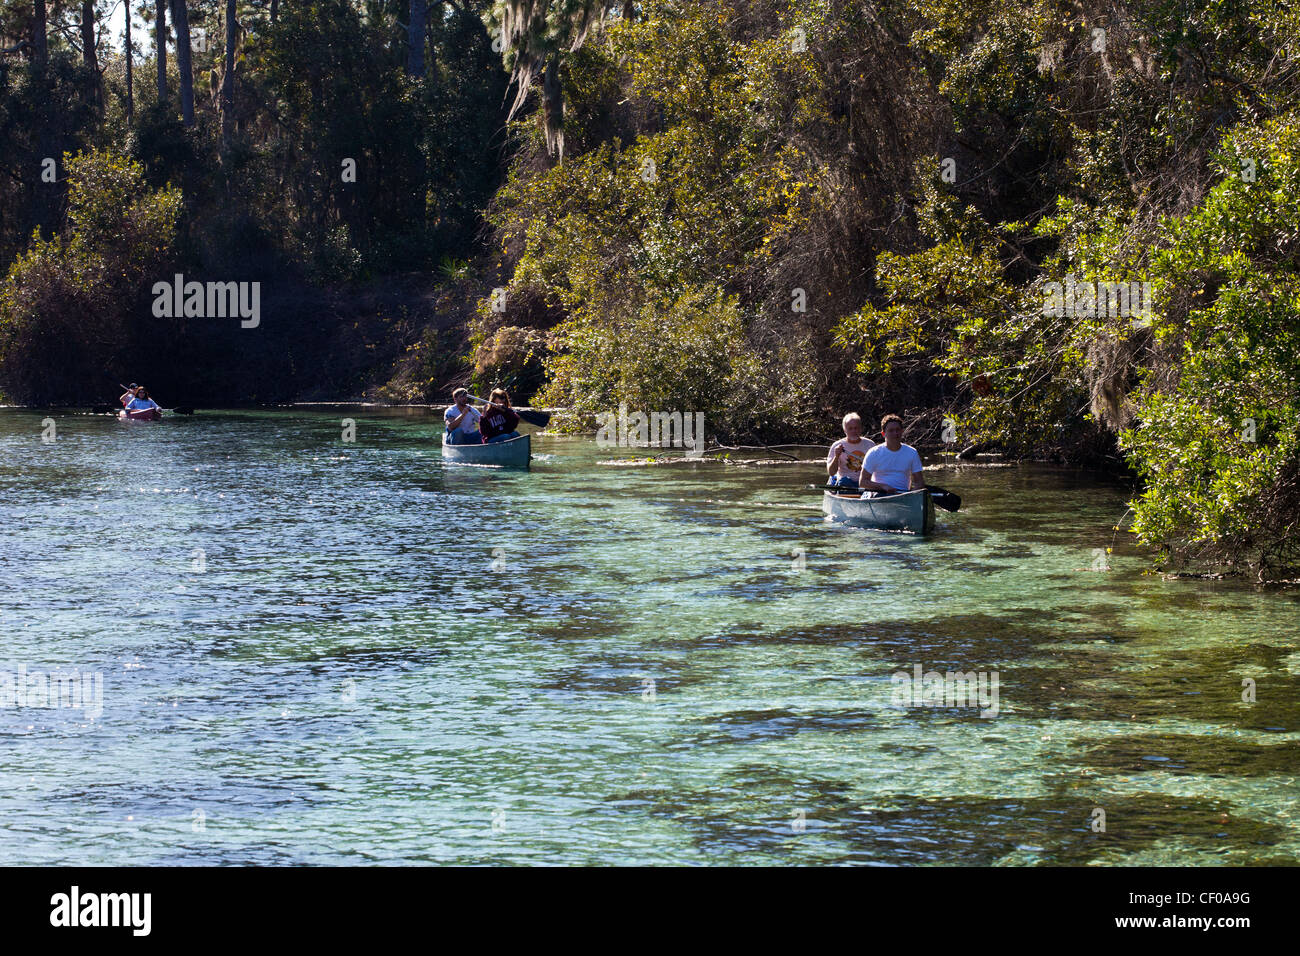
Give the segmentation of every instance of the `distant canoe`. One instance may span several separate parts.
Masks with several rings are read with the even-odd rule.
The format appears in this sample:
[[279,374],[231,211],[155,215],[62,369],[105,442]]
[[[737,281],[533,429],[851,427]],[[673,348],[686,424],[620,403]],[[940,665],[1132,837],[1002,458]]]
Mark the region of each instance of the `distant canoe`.
[[119,421],[142,422],[154,422],[162,419],[161,412],[156,408],[151,409],[129,410],[123,409],[119,411],[118,415]]
[[855,527],[929,534],[934,527],[934,507],[929,490],[921,490],[875,498],[863,498],[843,496],[825,492],[823,498],[823,510],[829,521]]
[[443,460],[450,463],[469,464],[499,467],[528,469],[531,455],[530,436],[524,435],[517,438],[495,443],[448,445],[444,434],[442,448]]

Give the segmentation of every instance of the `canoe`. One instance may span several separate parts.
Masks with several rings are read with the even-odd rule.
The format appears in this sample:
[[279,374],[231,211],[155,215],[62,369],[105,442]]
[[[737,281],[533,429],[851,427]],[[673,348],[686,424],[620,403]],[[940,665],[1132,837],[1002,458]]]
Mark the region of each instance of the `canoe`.
[[914,491],[875,498],[862,498],[825,492],[823,498],[823,509],[828,521],[842,524],[846,526],[928,534],[934,529],[934,507],[929,491],[921,489]]
[[160,410],[156,409],[125,410],[125,409],[120,410],[118,416],[120,421],[143,422],[151,422],[161,420],[162,416]]
[[479,465],[510,468],[514,467],[528,469],[530,460],[530,435],[525,435],[502,442],[485,444],[447,445],[444,433],[442,449],[443,460],[450,463]]

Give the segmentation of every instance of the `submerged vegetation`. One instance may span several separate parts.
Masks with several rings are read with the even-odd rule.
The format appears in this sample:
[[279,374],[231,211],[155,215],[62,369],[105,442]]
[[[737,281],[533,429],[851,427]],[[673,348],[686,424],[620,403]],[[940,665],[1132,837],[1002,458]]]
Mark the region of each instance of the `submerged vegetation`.
[[[615,406],[705,411],[711,432],[730,442],[821,438],[844,409],[905,412],[911,441],[948,441],[1135,471],[1144,480],[1133,527],[1167,567],[1231,566],[1268,578],[1300,573],[1300,237],[1300,5],[1203,0],[1062,3],[1057,0],[642,0],[175,2],[161,87],[153,5],[138,4],[131,74],[103,2],[77,7],[0,1],[0,261],[0,390],[19,402],[90,401],[127,368],[200,402],[369,393],[398,400],[436,400],[453,380],[567,407],[574,428]],[[262,282],[265,317],[258,329],[149,315],[150,287],[175,272],[201,279]]]

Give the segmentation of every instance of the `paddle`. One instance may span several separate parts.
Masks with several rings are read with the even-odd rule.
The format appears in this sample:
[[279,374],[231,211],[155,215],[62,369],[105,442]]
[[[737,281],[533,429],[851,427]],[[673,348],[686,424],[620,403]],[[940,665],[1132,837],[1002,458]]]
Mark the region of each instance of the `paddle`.
[[947,511],[954,513],[958,511],[961,505],[962,498],[953,492],[931,484],[927,484],[927,489],[931,492],[931,496],[935,506]]
[[[928,483],[925,490],[930,492],[935,506],[947,511],[955,513],[959,510],[962,500],[958,494]],[[819,492],[848,493],[854,493],[859,489],[841,488],[811,484],[806,486],[808,490],[814,490]]]
[[[92,414],[114,414],[123,410],[121,406],[96,405],[91,408]],[[170,409],[160,408],[160,411],[176,414],[185,415],[193,415],[195,411],[193,407],[185,406]]]
[[[540,412],[522,409],[512,409],[519,417],[523,421],[536,426],[543,428],[547,426],[551,418],[551,414],[546,412]],[[493,407],[499,407],[478,396],[470,394],[470,397],[486,405],[493,405]]]

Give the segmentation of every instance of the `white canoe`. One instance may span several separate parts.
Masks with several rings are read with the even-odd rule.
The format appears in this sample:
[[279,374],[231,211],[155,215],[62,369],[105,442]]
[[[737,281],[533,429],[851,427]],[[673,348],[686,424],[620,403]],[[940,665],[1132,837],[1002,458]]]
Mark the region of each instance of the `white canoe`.
[[932,531],[934,524],[934,505],[928,490],[921,490],[875,498],[862,498],[825,492],[823,498],[823,510],[829,521],[849,526],[926,534]]
[[469,464],[502,467],[515,467],[529,469],[530,456],[530,435],[525,435],[502,442],[485,444],[447,445],[444,434],[442,449],[443,461],[451,463]]

